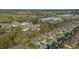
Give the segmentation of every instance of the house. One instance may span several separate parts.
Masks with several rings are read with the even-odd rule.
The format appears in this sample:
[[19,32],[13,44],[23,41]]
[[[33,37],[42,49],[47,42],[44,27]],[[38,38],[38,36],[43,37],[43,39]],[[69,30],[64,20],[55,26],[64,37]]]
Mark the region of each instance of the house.
[[23,24],[22,22],[20,26],[22,29],[22,31],[26,31],[33,27],[33,25],[34,24],[30,23],[23,22]]
[[11,26],[14,27],[19,26],[21,24],[19,22],[15,21],[11,23]]
[[41,29],[39,27],[41,26],[38,24],[34,24],[31,29],[33,31],[39,30],[38,31]]
[[3,28],[7,29],[11,27],[11,25],[7,23],[3,24],[0,24],[1,28]]
[[27,22],[23,22],[23,24],[22,22],[20,26],[23,30],[22,31],[32,30],[33,31],[40,30],[40,27],[39,29],[40,25],[38,24],[34,24],[33,26],[32,22],[28,23]]

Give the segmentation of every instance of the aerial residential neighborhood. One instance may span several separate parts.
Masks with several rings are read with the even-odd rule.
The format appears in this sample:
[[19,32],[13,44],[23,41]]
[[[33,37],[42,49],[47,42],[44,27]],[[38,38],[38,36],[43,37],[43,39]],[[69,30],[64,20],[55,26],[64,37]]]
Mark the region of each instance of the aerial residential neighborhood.
[[0,49],[70,49],[79,48],[79,10],[77,9],[70,9],[64,10],[66,9],[56,10],[33,10],[21,9],[7,10],[9,9],[2,10],[1,8],[0,13]]

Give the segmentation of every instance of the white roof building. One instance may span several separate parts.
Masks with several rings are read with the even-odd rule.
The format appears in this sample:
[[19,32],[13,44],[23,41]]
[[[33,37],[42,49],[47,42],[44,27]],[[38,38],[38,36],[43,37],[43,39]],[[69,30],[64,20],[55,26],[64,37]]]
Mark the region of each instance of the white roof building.
[[47,22],[50,23],[59,23],[65,20],[61,19],[63,18],[53,17],[49,17],[41,19],[42,22],[47,23]]

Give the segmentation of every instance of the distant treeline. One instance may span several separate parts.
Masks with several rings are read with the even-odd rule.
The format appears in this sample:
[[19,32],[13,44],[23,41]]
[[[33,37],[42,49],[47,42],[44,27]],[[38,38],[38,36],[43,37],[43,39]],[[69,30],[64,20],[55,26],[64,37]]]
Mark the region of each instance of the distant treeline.
[[75,13],[79,14],[79,9],[0,9],[0,12],[29,12],[27,11],[32,12],[50,12],[63,13]]

